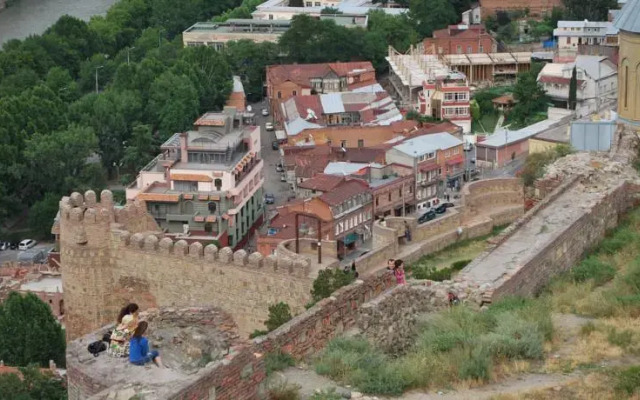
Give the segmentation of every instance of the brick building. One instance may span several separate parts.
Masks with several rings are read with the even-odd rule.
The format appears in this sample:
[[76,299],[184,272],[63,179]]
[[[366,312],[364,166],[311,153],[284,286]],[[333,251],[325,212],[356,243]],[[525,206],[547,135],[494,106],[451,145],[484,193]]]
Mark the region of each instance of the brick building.
[[424,115],[430,116],[441,120],[446,119],[461,127],[464,133],[471,133],[470,92],[470,88],[466,76],[458,72],[450,72],[443,76],[435,76],[433,79],[423,82],[423,90],[418,94],[419,98],[419,112]]
[[280,104],[294,96],[321,93],[343,92],[358,88],[377,84],[374,69],[370,61],[360,62],[312,64],[274,65],[266,67],[266,79],[267,95],[272,113],[276,121],[280,119],[279,113],[281,108]]
[[497,51],[497,44],[495,40],[485,29],[483,25],[472,25],[461,24],[457,25],[451,25],[444,29],[437,30],[433,32],[432,38],[424,38],[422,45],[425,50],[429,49],[431,54],[438,54],[442,55],[451,54],[460,54],[491,53]]
[[350,176],[359,178],[368,183],[373,197],[373,213],[376,218],[388,216],[401,216],[410,214],[415,206],[415,178],[412,167],[399,164],[378,165],[374,164],[366,166]]
[[416,202],[416,209],[428,208],[438,203],[438,198],[444,194],[445,187],[453,187],[461,185],[461,181],[464,174],[464,160],[463,141],[447,133],[435,133],[416,137],[405,141],[389,149],[386,156],[387,162],[400,164],[412,167],[415,172],[416,180],[415,184]]
[[[360,243],[370,238],[372,234],[373,211],[372,198],[367,183],[358,179],[343,178],[342,182],[331,190],[316,197],[298,200],[294,203],[278,208],[278,214],[269,223],[269,228],[266,235],[259,235],[257,242],[258,251],[265,256],[273,254],[277,246],[281,241],[295,238],[296,229],[295,224],[295,213],[305,213],[314,215],[321,220],[321,240],[326,241],[336,241],[336,253],[341,257],[357,249]],[[317,238],[317,219],[300,216],[298,229],[300,237]]]
[[24,293],[32,293],[49,306],[53,315],[60,320],[64,316],[65,312],[64,300],[62,283],[62,279],[59,274],[55,275],[41,275],[36,279],[24,282],[19,288],[19,292]]
[[562,8],[563,6],[562,0],[511,0],[507,1],[503,0],[480,0],[481,15],[483,19],[490,15],[494,15],[499,11],[511,12],[529,10],[529,16],[538,19],[543,18],[546,14],[550,14],[553,8],[556,7]]

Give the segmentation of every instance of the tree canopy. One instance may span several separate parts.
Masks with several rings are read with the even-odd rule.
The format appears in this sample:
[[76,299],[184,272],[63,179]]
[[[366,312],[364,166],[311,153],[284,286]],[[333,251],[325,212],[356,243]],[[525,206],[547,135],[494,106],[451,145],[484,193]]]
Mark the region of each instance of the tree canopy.
[[11,373],[0,374],[0,399],[5,400],[67,400],[67,392],[61,381],[53,378],[44,374],[35,366],[19,369],[19,374]]
[[584,20],[586,19],[590,21],[607,21],[608,17],[608,10],[618,8],[616,0],[562,0],[565,7],[564,17],[568,20]]
[[65,367],[65,339],[63,329],[52,314],[48,305],[41,301],[38,297],[31,293],[23,295],[13,291],[0,306],[0,358],[8,365],[25,367],[31,364],[36,364],[43,367],[48,367],[50,359],[54,361],[58,366]]

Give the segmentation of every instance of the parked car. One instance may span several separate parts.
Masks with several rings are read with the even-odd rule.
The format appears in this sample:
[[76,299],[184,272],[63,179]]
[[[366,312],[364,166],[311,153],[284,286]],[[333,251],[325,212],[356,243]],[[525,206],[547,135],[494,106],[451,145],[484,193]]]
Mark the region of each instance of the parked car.
[[450,208],[455,207],[455,204],[450,202],[446,202],[448,203],[443,203],[441,204],[447,208]]
[[273,131],[274,129],[273,123],[270,122],[266,122],[265,125],[265,129],[268,131]]
[[273,140],[275,141],[272,141],[272,150],[279,150],[279,142],[277,140]]
[[1,243],[0,241],[0,251],[8,250],[10,245],[8,242],[6,242],[2,241]]
[[471,151],[473,148],[473,144],[469,142],[465,142],[463,146],[463,150],[466,151]]
[[280,181],[282,182],[286,182],[287,180],[285,175],[283,173],[280,177]]
[[444,202],[433,209],[434,212],[438,214],[442,214],[446,213],[447,209],[447,207]]
[[9,248],[12,250],[17,250],[18,248],[18,243],[12,242],[14,243],[10,243]]
[[275,196],[272,194],[267,193],[264,197],[264,200],[266,204],[274,204],[275,202]]
[[37,243],[35,240],[31,239],[26,239],[22,241],[19,244],[18,248],[22,251],[27,250],[35,246]]
[[263,108],[261,112],[262,116],[268,116],[269,114],[269,112],[267,108]]
[[30,250],[27,250],[19,253],[17,259],[18,262],[25,263],[44,263],[47,259],[47,255],[44,249],[34,249]]
[[276,172],[284,172],[284,168],[283,168],[282,164],[277,164],[276,167]]
[[431,209],[427,211],[418,218],[418,223],[421,224],[428,221],[432,220],[436,218],[436,212],[432,209]]

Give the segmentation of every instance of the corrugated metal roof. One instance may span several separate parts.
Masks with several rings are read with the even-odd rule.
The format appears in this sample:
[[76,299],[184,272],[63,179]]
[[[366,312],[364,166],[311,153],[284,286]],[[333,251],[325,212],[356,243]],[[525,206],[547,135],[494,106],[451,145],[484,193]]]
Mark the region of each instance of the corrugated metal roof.
[[329,93],[320,95],[320,100],[325,114],[340,113],[346,112],[345,110],[342,98],[342,93]]
[[313,129],[322,128],[323,126],[313,123],[311,123],[299,117],[291,121],[286,123],[287,131],[288,136],[294,136],[306,129]]
[[372,166],[378,168],[384,167],[382,165],[375,163],[366,164],[364,163],[338,162],[329,162],[323,172],[328,175],[350,175],[368,166]]
[[640,0],[629,0],[618,14],[617,18],[614,22],[614,26],[621,30],[636,33],[640,33]]
[[463,144],[463,142],[452,135],[448,133],[443,132],[441,133],[437,133],[420,136],[405,141],[399,145],[392,147],[396,150],[411,156],[417,155],[418,156],[434,152],[437,150],[443,150]]
[[557,125],[559,121],[556,120],[546,119],[516,131],[511,131],[503,129],[490,136],[484,141],[477,144],[478,146],[499,147],[518,142],[525,139],[532,137],[548,129]]

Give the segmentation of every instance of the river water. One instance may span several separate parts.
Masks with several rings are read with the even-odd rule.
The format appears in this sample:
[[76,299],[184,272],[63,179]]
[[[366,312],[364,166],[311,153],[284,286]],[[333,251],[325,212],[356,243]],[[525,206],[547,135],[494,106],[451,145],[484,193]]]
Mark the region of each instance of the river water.
[[18,0],[16,3],[0,12],[0,44],[12,39],[22,39],[32,34],[41,34],[50,26],[54,23],[63,15],[67,14],[88,21],[91,16],[96,15],[104,15],[110,6],[118,0]]

